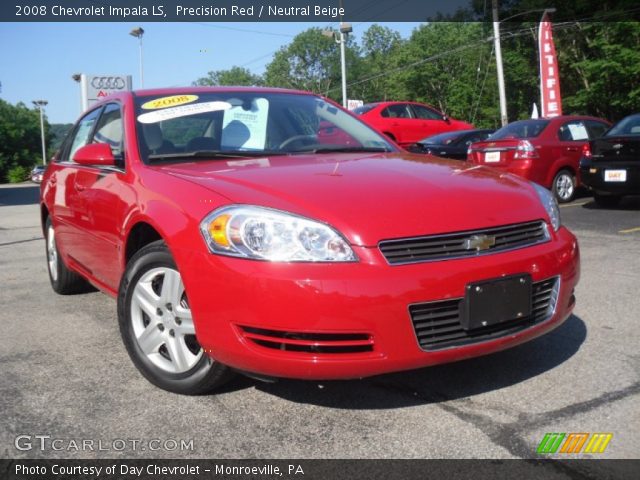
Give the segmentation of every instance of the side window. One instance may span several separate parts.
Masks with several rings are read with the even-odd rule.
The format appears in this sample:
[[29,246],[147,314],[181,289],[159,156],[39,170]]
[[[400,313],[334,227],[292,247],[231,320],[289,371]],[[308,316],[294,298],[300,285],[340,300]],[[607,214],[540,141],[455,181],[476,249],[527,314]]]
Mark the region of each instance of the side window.
[[586,124],[589,134],[589,136],[591,139],[600,137],[607,131],[609,127],[605,124],[601,122],[591,121],[587,121]]
[[428,120],[443,120],[442,115],[435,111],[420,105],[412,105],[413,111],[415,112],[415,116],[419,119]]
[[408,108],[408,105],[404,104],[394,104],[396,105],[391,105],[384,109],[381,113],[381,117],[394,118],[412,118]]
[[95,131],[93,138],[93,143],[104,143],[109,144],[115,157],[117,158],[122,156],[123,144],[123,125],[120,108],[118,104],[109,104],[104,109]]
[[590,139],[585,125],[583,121],[579,120],[580,121],[574,121],[568,122],[564,124],[559,128],[558,133],[558,139],[561,141],[584,141]]
[[62,161],[72,161],[73,156],[78,149],[88,143],[92,131],[95,123],[102,109],[100,108],[89,113],[79,121],[75,129],[68,149],[62,157]]

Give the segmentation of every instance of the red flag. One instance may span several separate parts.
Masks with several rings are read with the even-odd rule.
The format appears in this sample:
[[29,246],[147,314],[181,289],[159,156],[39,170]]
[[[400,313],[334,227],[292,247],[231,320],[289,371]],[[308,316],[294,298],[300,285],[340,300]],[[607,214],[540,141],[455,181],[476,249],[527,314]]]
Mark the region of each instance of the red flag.
[[553,117],[562,115],[562,106],[560,90],[560,82],[558,65],[552,31],[552,25],[548,18],[548,14],[545,12],[540,23],[538,39],[539,46],[540,79],[541,101],[541,109],[542,117]]

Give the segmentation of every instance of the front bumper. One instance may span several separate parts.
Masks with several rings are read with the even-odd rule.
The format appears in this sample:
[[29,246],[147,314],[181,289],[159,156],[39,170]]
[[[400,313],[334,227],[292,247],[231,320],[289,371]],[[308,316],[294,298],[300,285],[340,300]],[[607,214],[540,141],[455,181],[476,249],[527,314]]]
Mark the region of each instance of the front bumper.
[[[354,248],[361,262],[340,264],[286,264],[252,261],[184,250],[173,251],[185,284],[194,318],[198,340],[207,353],[220,362],[241,370],[269,376],[311,379],[338,379],[355,378],[440,364],[491,353],[528,341],[560,325],[571,313],[574,302],[573,291],[579,279],[579,250],[576,238],[562,227],[552,241],[523,249],[472,258],[394,266],[388,265],[377,248]],[[526,329],[488,340],[434,351],[425,351],[418,343],[409,312],[409,305],[463,297],[467,283],[527,272],[534,282],[556,277],[561,280],[555,311],[549,318]]]

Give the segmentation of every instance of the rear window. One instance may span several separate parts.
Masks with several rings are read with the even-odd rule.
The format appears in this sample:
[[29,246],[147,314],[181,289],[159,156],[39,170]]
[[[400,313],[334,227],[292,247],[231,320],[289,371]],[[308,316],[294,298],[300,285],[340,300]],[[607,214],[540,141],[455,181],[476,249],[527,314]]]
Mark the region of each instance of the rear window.
[[640,135],[640,115],[633,115],[625,118],[615,125],[607,132],[605,136],[635,135]]
[[378,104],[367,104],[358,107],[352,110],[354,114],[360,115],[364,114],[370,111],[375,108]]
[[539,120],[527,120],[514,122],[498,130],[491,136],[491,140],[513,138],[524,139],[537,137],[542,133],[549,123],[549,120],[537,119]]

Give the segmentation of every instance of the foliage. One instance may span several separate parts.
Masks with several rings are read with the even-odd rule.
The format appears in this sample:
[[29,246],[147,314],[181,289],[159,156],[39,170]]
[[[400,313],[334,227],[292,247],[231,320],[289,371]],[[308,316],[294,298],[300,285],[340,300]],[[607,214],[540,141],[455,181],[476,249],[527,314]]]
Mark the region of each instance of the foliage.
[[[35,109],[30,109],[20,102],[14,106],[5,101],[0,99],[0,182],[5,181],[10,170],[19,166],[25,167],[28,171],[34,165],[41,162],[41,140],[39,110]],[[48,124],[45,120],[45,133],[49,130]]]
[[30,175],[30,169],[25,166],[19,165],[10,168],[7,174],[7,179],[9,183],[19,183],[24,181],[28,179]]
[[[281,48],[267,67],[264,77],[265,85],[311,91],[324,94],[336,100],[341,99],[341,81],[340,48],[331,36],[326,36],[320,28],[313,27],[297,35],[289,45]],[[349,36],[345,44],[348,78],[358,78],[360,58],[358,48],[353,37]]]
[[61,144],[70,130],[73,128],[73,124],[69,123],[67,124],[51,124],[49,127],[49,133],[51,138],[48,146],[49,158],[60,148]]
[[[403,40],[397,31],[376,24],[364,31],[359,44],[351,34],[346,43],[348,97],[370,102],[389,100],[414,100],[429,103],[452,117],[469,121],[480,127],[499,127],[500,118],[495,55],[492,38],[491,3],[484,0],[470,0],[469,6],[448,17],[442,16],[415,29],[409,39]],[[615,121],[640,109],[640,22],[625,21],[636,6],[632,0],[597,1],[593,0],[560,3],[552,15],[554,36],[558,57],[564,113],[590,114]],[[499,18],[507,20],[500,25],[508,119],[513,120],[530,117],[534,101],[539,106],[538,24],[542,9],[548,5],[543,0],[500,0]],[[313,91],[341,101],[340,46],[319,28],[311,28],[301,33],[275,53],[261,80],[265,85]],[[245,69],[238,69],[236,78],[247,78],[251,73]],[[218,82],[221,76],[210,71],[209,77]],[[603,18],[611,21],[587,22],[591,19]]]
[[200,78],[194,82],[194,85],[199,86],[260,86],[263,82],[262,78],[258,75],[252,74],[248,69],[236,66],[234,66],[230,69],[226,70],[209,71],[206,77]]

